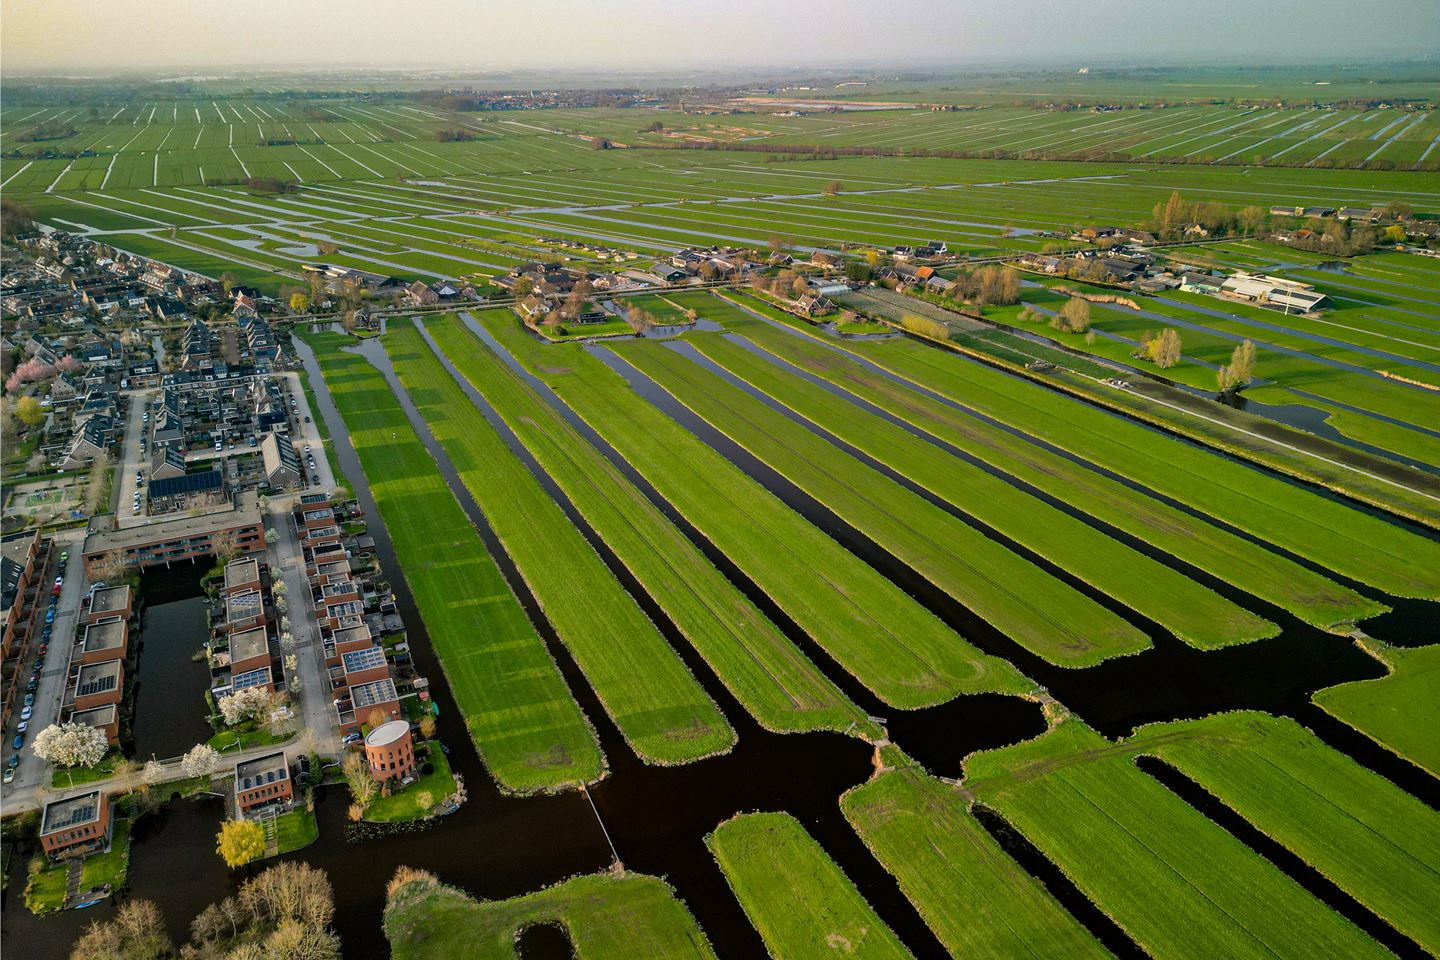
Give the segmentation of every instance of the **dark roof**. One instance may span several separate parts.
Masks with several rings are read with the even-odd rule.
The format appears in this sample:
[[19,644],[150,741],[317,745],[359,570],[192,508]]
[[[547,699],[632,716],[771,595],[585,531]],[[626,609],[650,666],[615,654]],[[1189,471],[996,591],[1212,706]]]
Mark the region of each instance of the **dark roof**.
[[210,470],[201,472],[190,473],[180,477],[165,478],[152,481],[149,488],[149,495],[152,499],[172,496],[183,493],[194,493],[221,489],[223,485],[223,478],[220,470]]

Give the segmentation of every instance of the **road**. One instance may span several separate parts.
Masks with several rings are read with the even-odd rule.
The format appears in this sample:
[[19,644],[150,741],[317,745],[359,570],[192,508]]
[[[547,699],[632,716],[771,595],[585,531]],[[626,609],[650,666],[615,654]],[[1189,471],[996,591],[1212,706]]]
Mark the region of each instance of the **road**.
[[121,458],[116,470],[114,496],[111,507],[121,528],[146,523],[147,517],[143,510],[137,513],[133,509],[133,495],[138,489],[136,482],[136,471],[144,471],[148,478],[149,470],[149,459],[141,454],[140,448],[141,438],[148,433],[143,418],[151,401],[159,397],[161,391],[155,390],[129,392],[129,407],[126,419],[126,428],[121,444]]
[[[52,584],[60,552],[68,551],[70,556],[48,650],[46,654],[24,745],[19,752],[21,759],[12,783],[3,787],[4,804],[7,815],[20,797],[49,782],[50,766],[34,756],[32,746],[36,733],[58,720],[81,601],[87,590],[79,550],[84,538],[84,528],[74,528],[54,534],[50,563],[41,575],[44,584]],[[15,735],[21,711],[16,708],[4,733],[7,759],[14,751],[10,745]],[[48,605],[51,588],[43,586],[36,603]],[[27,661],[21,668],[23,676],[28,677],[31,665]],[[32,663],[38,646],[38,636],[30,656]]]

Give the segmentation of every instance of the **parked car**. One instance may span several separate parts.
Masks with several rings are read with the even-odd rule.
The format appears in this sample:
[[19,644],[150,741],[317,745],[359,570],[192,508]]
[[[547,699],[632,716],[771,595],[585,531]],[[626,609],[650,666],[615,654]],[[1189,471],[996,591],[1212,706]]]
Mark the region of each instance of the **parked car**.
[[342,745],[349,745],[360,742],[363,738],[359,732],[353,732],[344,736],[341,741]]
[[53,606],[47,610],[45,621],[46,624],[53,624],[55,617],[55,608]]
[[22,720],[28,721],[32,715],[33,711],[33,706],[26,705],[22,708],[21,715]]
[[309,416],[305,416],[304,418],[304,422],[306,423],[310,423],[311,421],[311,417]]
[[23,707],[33,707],[35,700],[34,694],[27,694],[22,702]]
[[3,783],[7,784],[11,783],[14,779],[16,771],[16,767],[7,766],[4,771],[3,776]]
[[23,734],[27,732],[29,723],[28,719],[22,719],[17,726],[17,731],[19,734]]
[[12,741],[12,748],[17,751],[23,747],[24,743],[24,738],[23,734],[17,734]]
[[56,576],[54,583],[55,586],[59,586],[63,585],[63,576]]
[[319,485],[321,481],[318,474],[312,474],[311,481],[313,485]]
[[52,596],[57,597],[61,594],[62,588],[59,584],[52,587]]

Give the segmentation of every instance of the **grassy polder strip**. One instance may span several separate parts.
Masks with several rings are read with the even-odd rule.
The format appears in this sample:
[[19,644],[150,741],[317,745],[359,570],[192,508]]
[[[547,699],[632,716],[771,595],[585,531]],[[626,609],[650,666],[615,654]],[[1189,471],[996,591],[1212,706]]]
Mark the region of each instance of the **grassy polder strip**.
[[[1068,502],[1087,513],[1290,612],[1312,625],[1329,630],[1385,612],[1389,608],[1285,557],[1034,444],[1027,443],[1004,430],[947,405],[936,402],[861,364],[858,360],[815,339],[796,337],[752,317],[727,313],[716,319],[772,354],[867,401],[918,428],[1014,476]],[[734,303],[786,324],[794,320],[755,298],[734,298]]]
[[1391,954],[1227,832],[1135,766],[1129,745],[1111,743],[1077,720],[1070,719],[1035,740],[967,757],[965,786],[984,804],[998,810],[1151,956],[1205,960],[1216,957],[1240,958],[1387,957]]
[[714,960],[715,954],[701,928],[665,881],[648,875],[629,873],[578,876],[539,891],[503,901],[476,901],[458,889],[438,883],[433,876],[416,871],[392,881],[382,923],[395,960],[436,960],[440,958],[469,958],[473,960],[515,960],[517,938],[526,927],[538,924],[556,924],[566,931],[577,956],[593,960],[627,960],[638,957]]
[[846,521],[1025,648],[1057,665],[1080,668],[1150,647],[1149,638],[1104,607],[982,533],[875,470],[663,344],[636,342],[620,351],[624,357],[692,411],[799,486]]
[[724,683],[765,728],[777,731],[842,730],[865,717],[748,599],[729,583],[699,550],[627,478],[453,316],[426,324],[436,343],[469,383],[480,391],[571,500],[713,668]]
[[1440,544],[1280,479],[1003,372],[941,352],[906,338],[881,341],[835,341],[840,346],[903,378],[1050,443],[1351,578],[1397,596],[1440,599]]
[[696,349],[728,371],[794,411],[1088,583],[1171,630],[1184,641],[1203,650],[1278,635],[1279,628],[1186,577],[1079,520],[876,415],[843,402],[824,389],[791,375],[737,343],[707,334],[691,340]]
[[1293,720],[1256,712],[1240,712],[1144,727],[1125,742],[1140,752],[1155,755],[1197,782],[1256,827],[1284,845],[1432,954],[1440,954],[1440,813],[1328,746]]
[[1440,712],[1440,645],[1414,648],[1388,647],[1375,655],[1389,666],[1391,673],[1383,678],[1345,683],[1316,691],[1311,698],[1321,708],[1436,777],[1440,777]]
[[313,332],[303,336],[314,348],[328,387],[342,415],[399,559],[399,574],[406,578],[473,741],[492,775],[507,790],[522,793],[555,790],[600,778],[604,761],[593,734],[542,641],[420,441],[381,374],[364,359],[339,350],[352,341],[338,334]]
[[746,913],[776,960],[790,960],[835,955],[875,958],[906,958],[912,956],[840,869],[796,819],[786,813],[755,813],[740,815],[720,825],[705,839]]
[[527,336],[512,317],[493,311],[481,317],[485,329],[627,459],[669,502],[730,558],[847,671],[889,705],[912,709],[945,702],[963,693],[1025,693],[1035,686],[1007,662],[981,653],[882,576],[799,516],[761,486],[638,394],[600,360],[580,349],[545,347]]
[[589,543],[446,370],[413,325],[401,323],[387,333],[383,342],[401,381],[560,636],[631,746],[648,762],[666,764],[685,763],[728,750],[735,741],[734,731],[688,669]]
[[901,889],[953,956],[979,960],[1002,960],[1022,956],[1101,958],[1111,956],[1090,933],[1052,898],[1046,888],[1009,857],[970,812],[964,799],[954,790],[912,765],[884,771],[868,782],[846,793],[840,804],[847,819],[874,855],[898,881]]

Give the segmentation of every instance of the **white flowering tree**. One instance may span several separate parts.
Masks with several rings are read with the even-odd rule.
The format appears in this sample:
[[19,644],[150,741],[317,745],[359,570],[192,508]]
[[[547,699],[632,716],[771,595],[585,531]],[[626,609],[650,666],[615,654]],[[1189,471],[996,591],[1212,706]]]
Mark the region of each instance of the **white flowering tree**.
[[277,578],[272,584],[272,593],[277,597],[284,597],[288,592],[288,588],[286,582],[282,579]]
[[225,725],[232,726],[250,718],[258,718],[269,708],[271,699],[269,691],[263,687],[250,687],[218,699],[217,705]]
[[32,749],[36,756],[59,767],[68,768],[93,766],[103,759],[108,749],[107,737],[103,731],[82,723],[69,722],[60,724],[52,724],[39,732],[36,737]]
[[266,528],[264,536],[267,546],[273,546],[278,542],[279,536],[278,532],[274,527]]
[[198,744],[183,756],[180,762],[180,773],[187,778],[192,778],[210,775],[218,769],[221,761],[220,754],[212,747],[207,744]]
[[165,766],[159,761],[152,758],[145,763],[142,772],[143,782],[148,786],[155,786],[167,779],[168,775]]
[[293,634],[289,632],[282,632],[279,639],[282,650],[288,653],[294,651],[295,647],[295,640]]

